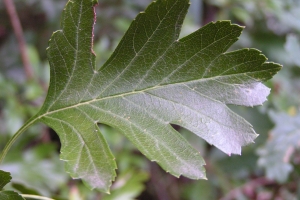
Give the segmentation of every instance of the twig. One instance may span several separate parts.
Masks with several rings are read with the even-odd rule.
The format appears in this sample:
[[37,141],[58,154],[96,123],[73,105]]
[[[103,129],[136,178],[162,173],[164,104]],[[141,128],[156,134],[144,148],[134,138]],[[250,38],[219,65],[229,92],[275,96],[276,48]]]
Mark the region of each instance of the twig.
[[4,3],[6,7],[7,11],[9,15],[12,26],[18,42],[24,68],[27,79],[32,79],[33,77],[33,71],[30,65],[26,49],[25,40],[23,36],[23,32],[18,15],[17,14],[15,6],[12,0],[4,0]]

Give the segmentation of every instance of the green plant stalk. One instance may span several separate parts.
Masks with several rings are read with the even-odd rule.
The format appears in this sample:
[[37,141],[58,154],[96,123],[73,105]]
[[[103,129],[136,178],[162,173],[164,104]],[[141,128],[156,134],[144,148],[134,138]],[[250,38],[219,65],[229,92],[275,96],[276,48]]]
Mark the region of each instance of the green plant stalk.
[[37,195],[23,194],[21,194],[22,197],[27,198],[35,199],[42,200],[55,200],[51,198],[50,198]]
[[1,151],[0,156],[0,164],[1,164],[9,150],[17,139],[18,139],[21,134],[25,131],[40,118],[36,116],[35,116],[31,118],[20,128],[6,144],[3,150]]

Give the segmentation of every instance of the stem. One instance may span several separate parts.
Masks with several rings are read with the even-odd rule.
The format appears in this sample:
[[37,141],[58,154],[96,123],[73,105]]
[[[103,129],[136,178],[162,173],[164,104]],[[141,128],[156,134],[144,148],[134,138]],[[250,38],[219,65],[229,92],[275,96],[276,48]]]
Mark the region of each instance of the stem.
[[0,164],[1,164],[9,150],[14,143],[22,133],[26,130],[40,118],[36,116],[34,116],[25,123],[13,136],[8,142],[0,154]]
[[50,198],[37,195],[23,194],[21,194],[22,197],[27,198],[35,199],[42,200],[55,200],[51,198]]
[[12,0],[4,0],[4,3],[5,5],[10,18],[11,23],[16,36],[18,42],[22,60],[24,67],[25,72],[28,79],[32,79],[33,77],[33,69],[31,68],[27,52],[25,40],[23,36],[23,32],[21,24],[18,16],[16,10],[14,3]]

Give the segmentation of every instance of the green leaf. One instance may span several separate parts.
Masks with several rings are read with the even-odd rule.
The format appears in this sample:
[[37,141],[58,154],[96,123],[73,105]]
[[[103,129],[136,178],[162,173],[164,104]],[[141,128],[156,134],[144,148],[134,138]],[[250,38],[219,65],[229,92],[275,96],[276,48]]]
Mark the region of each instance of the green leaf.
[[0,170],[0,191],[2,190],[4,186],[10,182],[12,178],[9,172],[7,172]]
[[17,193],[13,191],[1,191],[0,194],[0,199],[3,200],[24,200],[24,198]]
[[73,178],[81,178],[89,187],[108,192],[112,181],[115,177],[116,162],[107,144],[98,127],[98,123],[103,123],[118,129],[145,155],[152,161],[156,161],[163,169],[177,177],[181,175],[194,179],[205,179],[204,161],[199,152],[190,145],[170,124],[176,124],[182,126],[228,154],[240,154],[242,146],[253,142],[257,135],[250,124],[230,110],[225,104],[234,104],[248,106],[262,105],[269,93],[269,89],[260,83],[271,78],[282,66],[266,62],[266,57],[255,49],[246,49],[225,53],[228,48],[237,40],[243,28],[228,21],[221,21],[210,23],[184,38],[178,39],[183,21],[189,6],[188,0],[158,0],[150,4],[146,11],[138,15],[114,52],[104,65],[98,69],[95,64],[95,56],[93,52],[93,26],[95,22],[95,9],[96,1],[80,0],[68,1],[62,17],[62,29],[54,33],[50,40],[47,52],[51,69],[51,78],[48,94],[41,111],[18,132],[20,132],[36,121],[41,121],[53,128],[58,134],[62,142],[61,159],[66,161],[66,169]]
[[2,191],[3,187],[11,181],[11,176],[9,172],[7,172],[0,170],[0,199],[3,200],[24,200],[24,198],[22,197],[17,193],[13,191]]

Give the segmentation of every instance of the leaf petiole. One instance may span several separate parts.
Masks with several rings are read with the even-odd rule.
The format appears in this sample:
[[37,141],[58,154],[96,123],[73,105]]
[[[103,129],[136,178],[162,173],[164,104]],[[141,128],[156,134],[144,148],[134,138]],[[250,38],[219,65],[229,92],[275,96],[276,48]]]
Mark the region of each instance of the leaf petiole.
[[0,164],[1,164],[9,150],[14,143],[24,131],[25,131],[40,118],[36,116],[35,116],[31,118],[20,128],[6,144],[4,148],[1,152],[0,155]]

